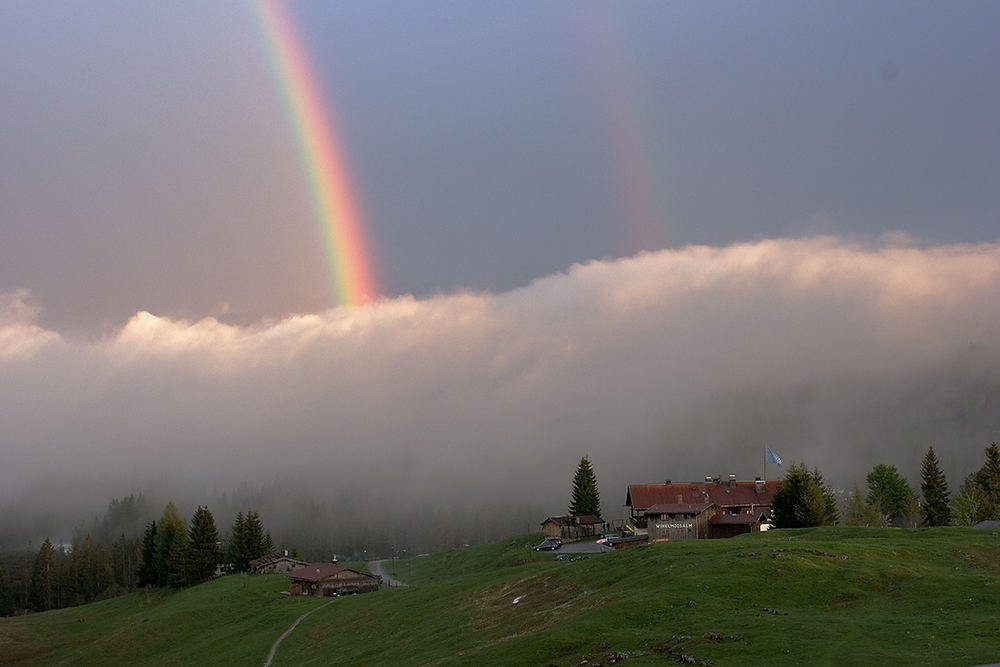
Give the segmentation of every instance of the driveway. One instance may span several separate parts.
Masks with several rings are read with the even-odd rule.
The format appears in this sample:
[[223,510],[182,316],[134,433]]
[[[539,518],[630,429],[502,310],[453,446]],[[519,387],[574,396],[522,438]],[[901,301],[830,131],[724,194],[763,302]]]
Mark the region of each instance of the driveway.
[[564,543],[559,549],[552,553],[556,554],[563,553],[573,554],[582,553],[598,553],[613,552],[614,548],[609,546],[596,543],[596,540],[588,540],[568,543]]
[[372,561],[368,561],[368,566],[370,569],[371,573],[381,577],[382,581],[386,582],[389,586],[397,586],[395,587],[407,586],[408,585],[394,578],[385,571],[382,565],[385,560],[374,560]]

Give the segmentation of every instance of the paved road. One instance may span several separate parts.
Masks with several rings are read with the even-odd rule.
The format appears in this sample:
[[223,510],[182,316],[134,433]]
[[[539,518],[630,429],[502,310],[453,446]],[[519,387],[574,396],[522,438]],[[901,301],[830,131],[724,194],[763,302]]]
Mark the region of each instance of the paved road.
[[557,550],[551,553],[557,554],[562,553],[576,554],[579,553],[598,553],[613,552],[614,548],[604,545],[596,543],[596,540],[584,541],[565,543]]
[[382,577],[382,580],[391,586],[402,587],[408,586],[408,585],[394,578],[387,573],[382,566],[382,563],[386,560],[376,560],[367,562],[368,566],[373,574]]

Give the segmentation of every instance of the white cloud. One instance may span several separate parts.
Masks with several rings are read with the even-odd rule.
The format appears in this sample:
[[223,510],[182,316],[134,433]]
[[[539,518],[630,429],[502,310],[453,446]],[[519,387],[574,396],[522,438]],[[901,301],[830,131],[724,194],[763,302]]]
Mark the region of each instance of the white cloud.
[[826,237],[673,250],[583,264],[505,294],[459,293],[422,300],[405,297],[241,327],[208,318],[190,323],[139,312],[112,336],[96,341],[71,340],[37,326],[37,311],[23,291],[0,300],[0,419],[1,487],[10,490],[39,475],[58,471],[101,479],[172,479],[214,490],[282,475],[332,494],[338,489],[363,489],[375,504],[396,499],[475,503],[513,484],[528,498],[560,508],[579,455],[591,454],[611,508],[628,482],[693,478],[709,473],[758,474],[765,440],[786,459],[818,465],[835,481],[852,485],[876,462],[891,462],[911,472],[932,440],[947,467],[968,472],[1000,425],[993,421],[1000,384],[1000,245],[923,247],[889,246],[872,249]]

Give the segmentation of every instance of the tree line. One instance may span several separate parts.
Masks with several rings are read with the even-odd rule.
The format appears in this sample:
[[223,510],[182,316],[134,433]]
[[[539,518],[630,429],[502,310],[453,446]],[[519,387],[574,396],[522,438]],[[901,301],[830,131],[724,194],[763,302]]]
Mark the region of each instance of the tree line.
[[[1000,446],[994,441],[985,450],[985,462],[979,469],[968,475],[956,494],[952,495],[933,446],[929,447],[922,461],[920,491],[919,495],[893,465],[879,463],[866,475],[867,493],[856,487],[846,504],[843,524],[859,526],[894,526],[901,527],[954,525],[971,526],[983,520],[1000,519]],[[774,496],[771,504],[772,518],[776,527],[803,527],[839,524],[841,519],[836,497],[831,487],[824,482],[822,474],[815,467],[811,470],[803,463],[791,465],[786,475],[784,487]]]
[[159,520],[146,523],[142,538],[122,532],[110,543],[93,535],[107,535],[99,528],[120,523],[123,517],[134,526],[134,514],[146,503],[142,497],[133,495],[124,500],[113,500],[104,518],[93,523],[94,532],[75,531],[72,547],[54,543],[47,537],[34,557],[17,559],[7,556],[0,568],[0,616],[12,615],[18,610],[42,611],[84,604],[126,593],[143,586],[180,588],[206,581],[221,574],[249,571],[255,560],[276,550],[270,532],[264,528],[258,513],[252,510],[237,513],[227,542],[224,546],[208,506],[199,506],[187,524],[172,501],[168,502]]

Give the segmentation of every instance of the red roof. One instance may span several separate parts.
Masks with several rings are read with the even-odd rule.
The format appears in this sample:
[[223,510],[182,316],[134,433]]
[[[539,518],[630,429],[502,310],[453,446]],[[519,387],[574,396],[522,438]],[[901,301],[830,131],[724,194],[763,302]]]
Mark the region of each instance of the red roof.
[[757,482],[751,481],[730,482],[666,483],[640,484],[629,486],[625,504],[635,510],[645,510],[657,504],[694,504],[713,503],[721,507],[760,505],[770,505],[773,497],[783,485],[783,480],[768,480],[763,483],[763,488],[759,493],[756,489]]
[[713,503],[684,504],[668,504],[661,503],[650,506],[646,510],[646,514],[692,514],[696,515],[701,513],[713,506]]
[[374,575],[333,563],[318,562],[312,563],[301,569],[290,573],[288,576],[293,579],[316,582],[344,571],[349,571],[371,577]]

